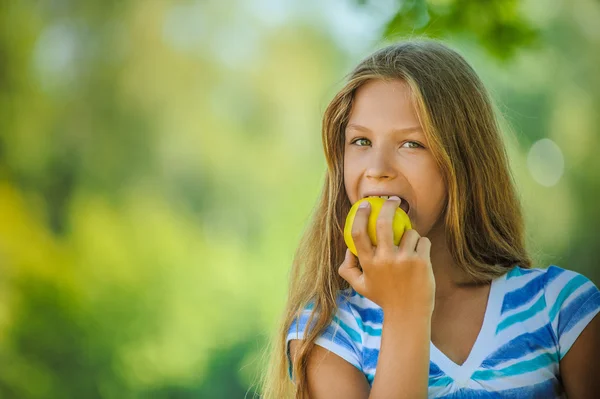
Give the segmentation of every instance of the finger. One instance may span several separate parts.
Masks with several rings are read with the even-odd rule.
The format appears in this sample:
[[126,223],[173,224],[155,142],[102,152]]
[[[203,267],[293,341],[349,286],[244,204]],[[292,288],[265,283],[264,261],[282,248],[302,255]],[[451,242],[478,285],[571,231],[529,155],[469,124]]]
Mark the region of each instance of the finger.
[[419,233],[415,229],[410,229],[405,231],[401,239],[399,246],[399,253],[414,254],[415,250],[420,237]]
[[419,257],[424,259],[430,257],[431,242],[430,241],[427,237],[420,237],[417,244],[416,251]]
[[393,221],[397,208],[400,206],[401,200],[398,196],[393,196],[384,202],[378,217],[376,225],[377,243],[378,249],[387,251],[391,251],[395,249],[393,238]]
[[344,260],[338,269],[338,274],[345,280],[358,292],[362,292],[362,284],[361,284],[363,272],[360,269],[358,265],[358,261],[357,257],[352,254],[347,248]]
[[368,234],[368,221],[371,210],[370,205],[368,201],[363,201],[357,210],[352,227],[351,235],[355,245],[358,256],[361,258],[365,256],[368,257],[373,256],[374,248]]

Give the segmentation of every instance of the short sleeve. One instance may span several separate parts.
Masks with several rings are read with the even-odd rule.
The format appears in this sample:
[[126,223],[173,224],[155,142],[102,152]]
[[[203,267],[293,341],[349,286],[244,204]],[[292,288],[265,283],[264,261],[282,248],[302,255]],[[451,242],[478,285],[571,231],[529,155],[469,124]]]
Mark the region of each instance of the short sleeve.
[[[323,332],[319,336],[314,343],[339,356],[357,368],[362,371],[361,362],[362,334],[359,324],[348,300],[341,292],[337,299],[338,308],[335,313],[333,319]],[[289,343],[293,339],[303,339],[307,328],[308,321],[314,309],[313,304],[311,303],[305,307],[299,317],[294,320],[289,328],[286,340],[288,367],[288,373],[293,382],[292,368]],[[316,315],[312,322],[313,328],[316,320]]]
[[546,271],[546,286],[545,291],[546,301],[549,313],[549,319],[558,344],[559,359],[563,358],[581,333],[589,323],[600,310],[600,292],[593,282],[581,274],[555,266],[550,266]]

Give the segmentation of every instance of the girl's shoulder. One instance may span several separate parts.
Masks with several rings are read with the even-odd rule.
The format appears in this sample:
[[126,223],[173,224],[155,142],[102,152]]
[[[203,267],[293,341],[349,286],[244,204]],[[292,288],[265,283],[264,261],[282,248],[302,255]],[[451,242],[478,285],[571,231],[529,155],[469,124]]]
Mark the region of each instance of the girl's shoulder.
[[518,266],[513,267],[506,275],[506,280],[507,288],[528,290],[533,293],[538,289],[543,289],[548,297],[556,298],[568,296],[577,291],[586,290],[597,288],[593,282],[581,273],[554,265],[551,265],[545,268],[522,268]]
[[520,312],[531,314],[543,311],[559,348],[561,359],[585,326],[600,312],[600,292],[598,288],[591,280],[581,273],[554,265],[544,268],[523,269],[517,266],[510,270],[506,276],[506,286],[503,308],[503,313],[511,314]]
[[550,265],[546,268],[522,268],[518,266],[513,267],[506,275],[505,288],[506,293],[505,306],[516,306],[520,302],[525,302],[534,297],[540,296],[542,292],[547,306],[553,314],[572,302],[576,307],[578,303],[598,296],[598,289],[592,281],[581,273],[554,265]]

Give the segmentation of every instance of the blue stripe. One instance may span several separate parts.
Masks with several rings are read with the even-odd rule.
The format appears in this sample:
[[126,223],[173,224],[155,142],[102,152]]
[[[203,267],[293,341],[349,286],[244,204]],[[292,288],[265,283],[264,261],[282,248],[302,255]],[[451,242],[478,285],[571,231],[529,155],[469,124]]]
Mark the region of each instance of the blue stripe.
[[516,323],[522,322],[535,316],[536,314],[545,309],[546,305],[545,299],[543,292],[539,299],[532,305],[527,309],[508,317],[501,322],[498,326],[496,332],[497,333],[511,326]]
[[444,387],[449,385],[455,380],[447,376],[437,379],[433,379],[430,377],[428,383],[429,387]]
[[365,347],[363,347],[362,354],[363,369],[376,369],[379,354],[379,350]]
[[375,337],[381,337],[382,332],[382,328],[375,328],[368,325],[363,325],[363,331],[369,335]]
[[566,300],[569,297],[581,286],[589,281],[587,278],[582,275],[578,274],[565,285],[560,292],[549,313],[550,321],[554,321],[557,315],[563,306],[563,304]]
[[539,272],[540,269],[528,269],[522,268],[519,266],[514,266],[507,274],[507,280],[509,280],[513,278],[522,276],[530,274],[530,273]]
[[502,314],[519,307],[533,298],[542,290],[543,292],[545,280],[544,274],[541,274],[534,278],[522,287],[506,293],[504,297],[501,313]]
[[546,274],[547,278],[547,283],[551,282],[557,277],[566,272],[567,270],[554,265],[550,265],[546,270],[545,276]]
[[[288,333],[306,332],[307,328],[308,320],[311,314],[306,312],[301,314],[299,318],[295,318],[292,323],[288,331]],[[317,319],[316,316],[312,321],[312,322],[310,330],[311,332],[314,327],[316,323]]]
[[[291,333],[297,334],[298,333],[307,333],[307,327],[308,321],[312,313],[306,311],[301,314],[299,318],[293,320],[288,330],[288,334]],[[343,337],[349,342],[353,341],[357,343],[362,343],[362,338],[359,333],[354,330],[336,316],[334,316],[333,321],[338,324],[341,330],[347,334]],[[327,334],[332,337],[336,326],[330,323],[326,328],[322,334]],[[308,331],[312,331],[316,324],[318,316],[317,315],[312,319],[311,327]]]
[[507,273],[507,275],[506,279],[509,280],[512,278],[517,277],[523,275],[521,272],[521,268],[517,266],[515,267]]
[[383,323],[383,310],[380,308],[363,308],[354,304],[353,308],[359,315],[363,322],[369,322],[376,325]]
[[436,378],[440,377],[444,374],[435,362],[431,361],[430,362],[429,374],[430,378]]
[[519,362],[505,368],[497,370],[492,369],[476,371],[471,378],[478,380],[489,380],[523,374],[537,370],[546,367],[551,364],[558,362],[557,359],[546,352],[541,354],[535,358]]
[[373,382],[375,377],[375,374],[368,373],[365,375],[367,378],[367,382],[368,380],[369,385],[372,385]]
[[344,348],[350,352],[354,353],[357,359],[361,359],[352,341],[348,339],[346,335],[338,333],[342,330],[331,324],[321,333],[320,337],[322,337],[329,341],[334,343]]
[[559,336],[569,332],[575,325],[589,314],[600,307],[600,291],[595,286],[591,286],[588,290],[581,294],[578,298],[571,302],[568,306],[561,310],[559,315],[558,332]]
[[492,399],[512,399],[535,398],[553,398],[557,397],[557,393],[561,391],[556,380],[552,378],[540,383],[530,386],[509,389],[496,392],[491,392],[484,390],[476,390],[464,388],[442,397],[437,399]]
[[495,368],[498,365],[510,360],[521,358],[526,355],[546,348],[552,356],[557,356],[555,344],[552,333],[551,326],[547,324],[533,332],[524,333],[514,338],[500,347],[494,352],[482,363],[481,367],[489,369]]
[[337,323],[344,332],[348,335],[350,339],[356,343],[358,343],[362,344],[362,337],[359,332],[355,331],[340,319],[336,316],[334,316],[333,320]]

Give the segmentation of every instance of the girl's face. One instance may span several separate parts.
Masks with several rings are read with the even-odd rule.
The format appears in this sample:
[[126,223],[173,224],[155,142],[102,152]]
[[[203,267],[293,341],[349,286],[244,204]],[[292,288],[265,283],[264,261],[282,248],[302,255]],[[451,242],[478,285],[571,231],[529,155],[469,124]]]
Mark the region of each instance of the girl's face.
[[403,199],[401,208],[407,211],[414,229],[422,236],[426,236],[436,223],[446,202],[446,191],[441,174],[430,150],[410,97],[410,88],[405,82],[398,80],[389,81],[373,80],[363,85],[356,91],[353,105],[345,133],[344,172],[344,185],[351,204],[364,197],[375,195],[396,195]]

